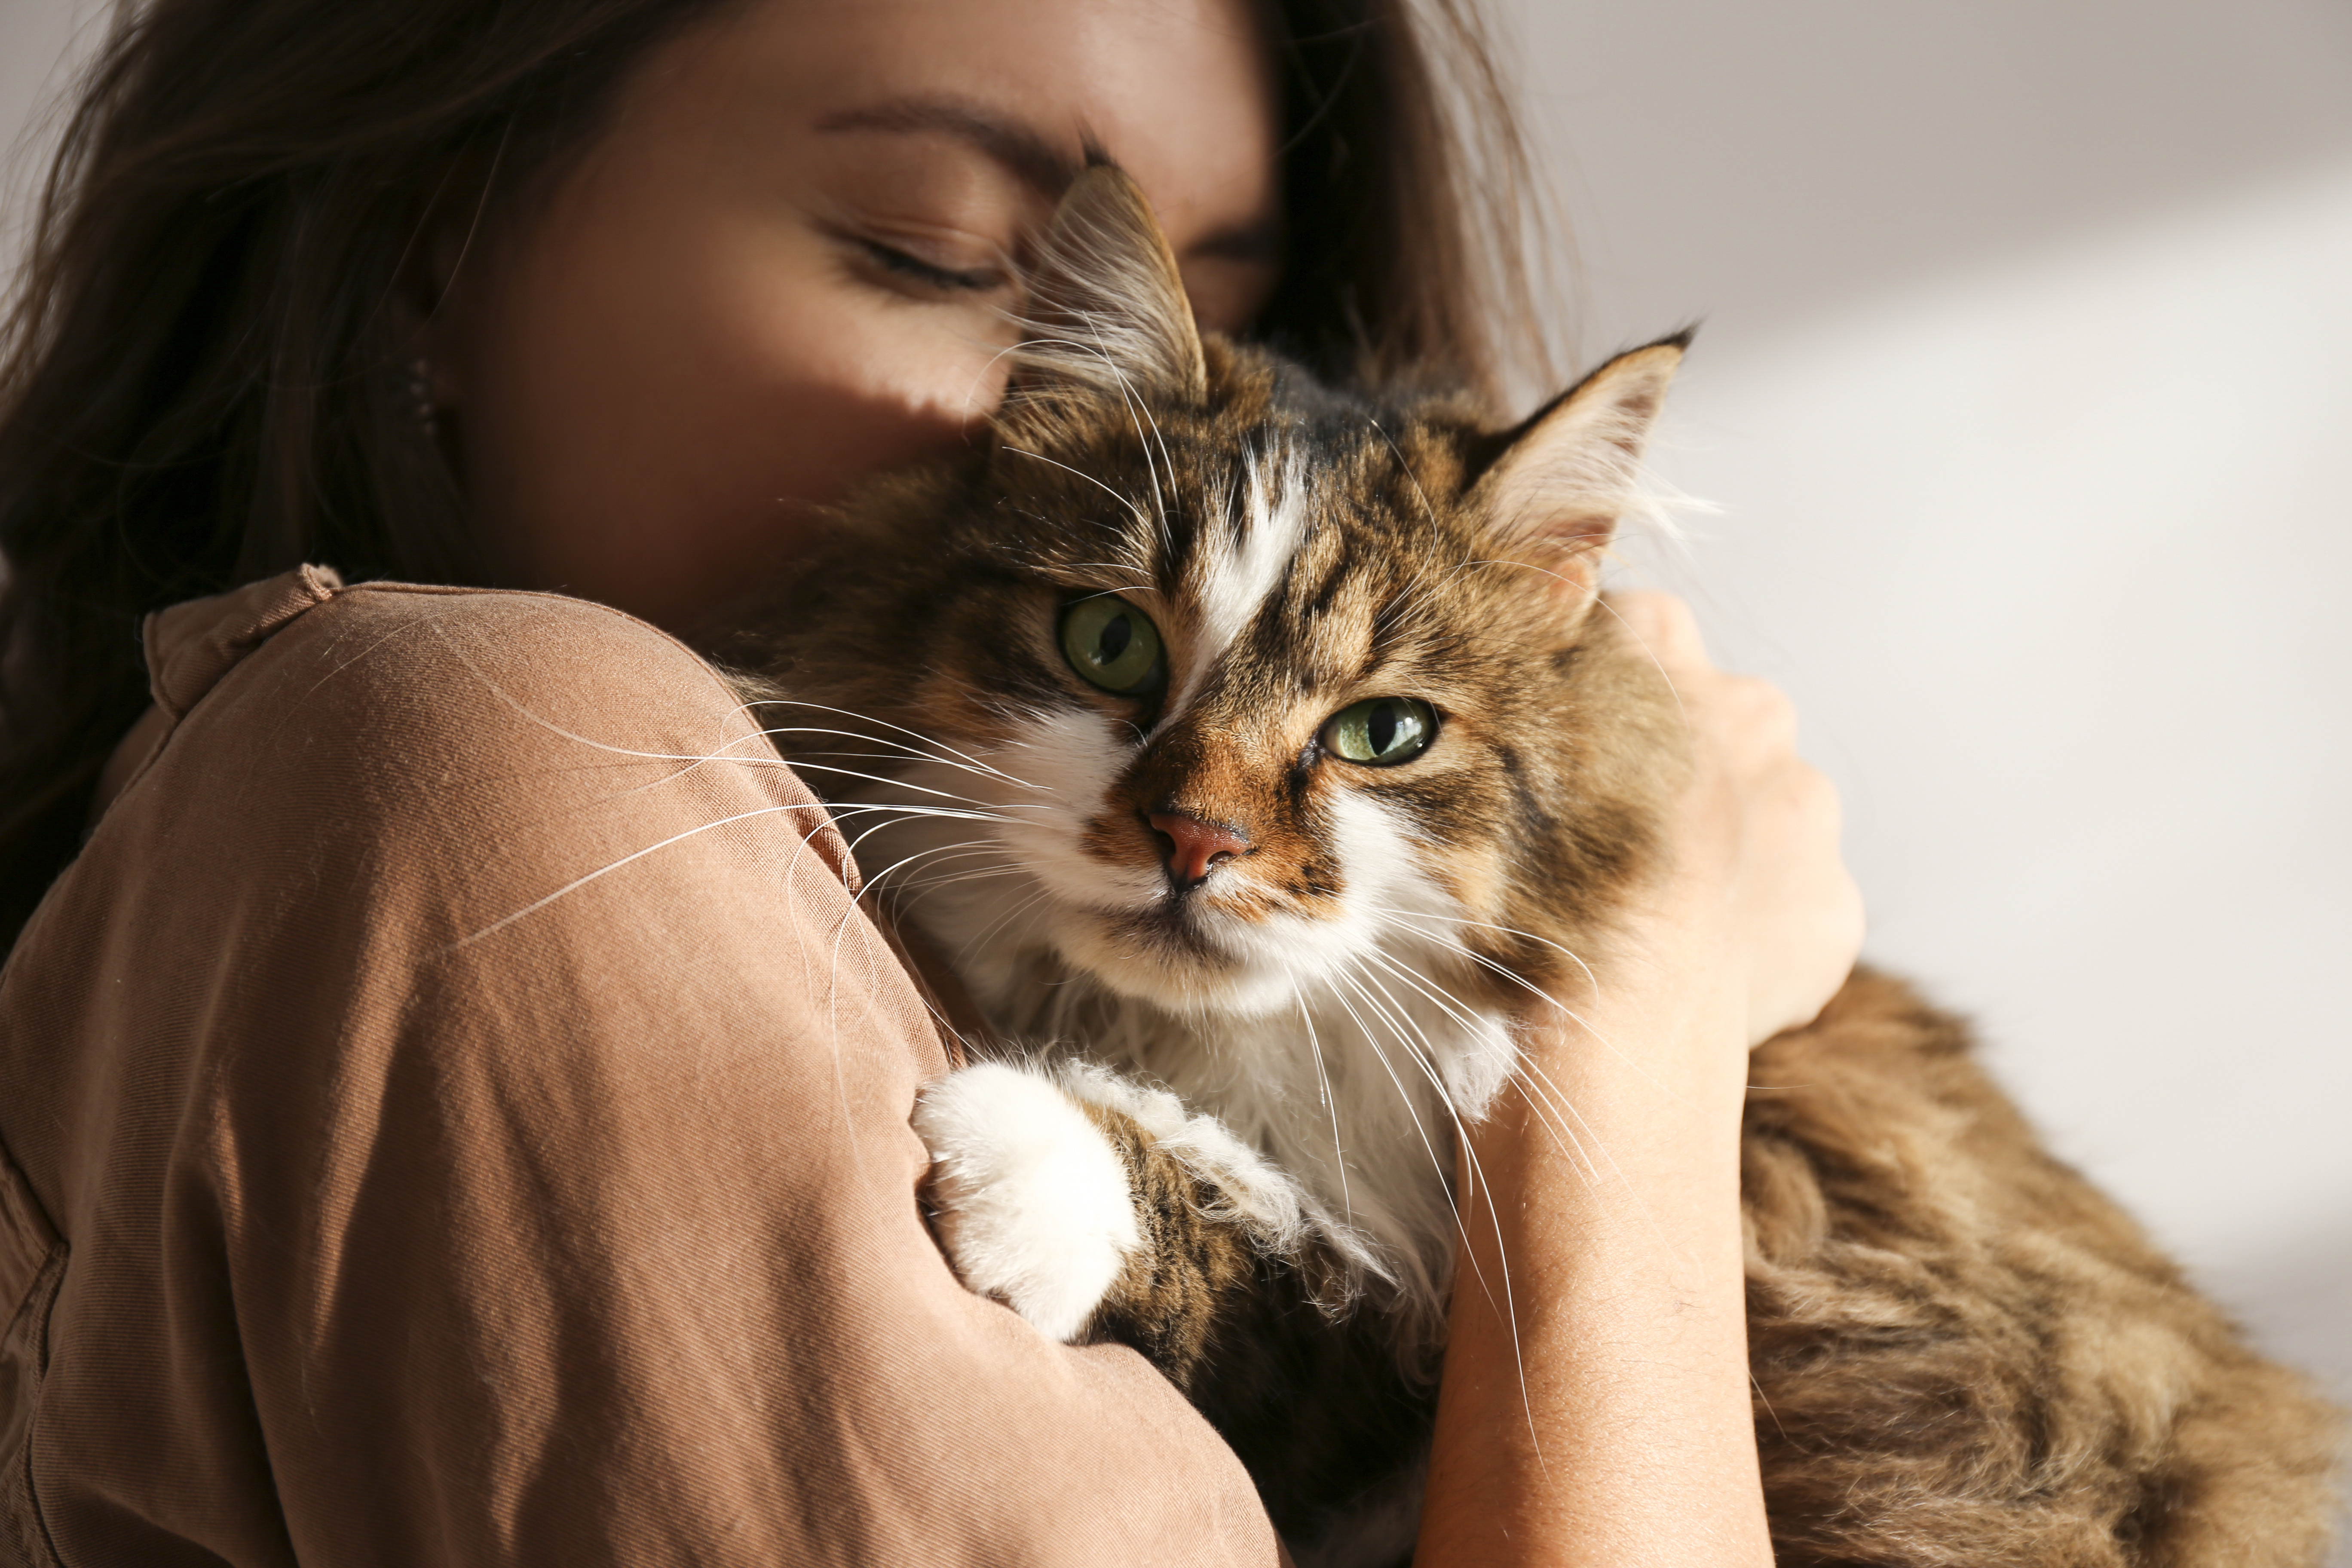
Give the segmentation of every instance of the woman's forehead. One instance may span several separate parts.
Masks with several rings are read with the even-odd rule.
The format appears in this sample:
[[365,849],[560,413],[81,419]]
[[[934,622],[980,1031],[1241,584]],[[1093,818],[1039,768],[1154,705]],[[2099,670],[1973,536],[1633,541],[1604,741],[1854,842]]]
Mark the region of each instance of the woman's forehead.
[[991,163],[1050,202],[1096,148],[1137,176],[1173,242],[1269,221],[1279,197],[1275,177],[1280,107],[1264,30],[1247,0],[753,0],[678,44],[668,67],[704,79],[695,86],[740,98],[742,108],[803,136],[920,138]]

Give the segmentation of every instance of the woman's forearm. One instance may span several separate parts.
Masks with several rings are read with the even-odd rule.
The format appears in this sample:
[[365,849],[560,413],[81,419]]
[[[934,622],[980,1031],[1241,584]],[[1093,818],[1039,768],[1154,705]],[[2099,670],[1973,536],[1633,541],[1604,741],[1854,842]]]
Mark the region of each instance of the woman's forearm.
[[1748,1397],[1738,1188],[1738,1078],[1723,1065],[1745,1053],[1746,1021],[1728,1001],[1629,996],[1586,1021],[1531,1031],[1527,1089],[1510,1091],[1468,1142],[1462,1209],[1467,1246],[1459,1272],[1418,1563],[1429,1568],[1515,1564],[1769,1564]]
[[1420,1568],[1653,1564],[1700,1568],[1771,1563],[1749,1402],[1739,1199],[1739,1127],[1749,1047],[1818,1013],[1851,969],[1863,932],[1861,900],[1839,857],[1836,794],[1795,754],[1793,712],[1770,687],[1714,670],[1685,608],[1657,595],[1614,597],[1616,618],[1671,681],[1690,734],[1692,770],[1667,823],[1668,863],[1623,912],[1598,984],[1526,1032],[1522,1078],[1465,1141],[1464,1237],[1421,1541]]

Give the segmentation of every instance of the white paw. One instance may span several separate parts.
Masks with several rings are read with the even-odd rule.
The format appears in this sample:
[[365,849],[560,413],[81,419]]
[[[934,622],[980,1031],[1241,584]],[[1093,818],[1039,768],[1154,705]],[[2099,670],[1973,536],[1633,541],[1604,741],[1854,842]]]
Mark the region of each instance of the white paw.
[[929,1195],[940,1237],[951,1264],[968,1289],[1005,1302],[1046,1335],[1063,1342],[1075,1339],[1140,1241],[1126,1164],[1097,1125],[1051,1079],[1005,1064],[976,1065],[930,1084],[919,1098],[911,1122],[933,1158]]

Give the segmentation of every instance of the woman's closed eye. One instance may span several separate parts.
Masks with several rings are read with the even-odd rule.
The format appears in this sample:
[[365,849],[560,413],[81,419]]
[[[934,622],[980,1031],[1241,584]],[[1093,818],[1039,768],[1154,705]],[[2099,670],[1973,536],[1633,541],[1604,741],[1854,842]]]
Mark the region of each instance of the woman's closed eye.
[[864,252],[866,259],[891,288],[933,294],[972,294],[992,292],[1006,286],[1010,279],[1005,269],[994,267],[958,268],[929,260],[901,247],[868,237],[859,237],[853,242]]

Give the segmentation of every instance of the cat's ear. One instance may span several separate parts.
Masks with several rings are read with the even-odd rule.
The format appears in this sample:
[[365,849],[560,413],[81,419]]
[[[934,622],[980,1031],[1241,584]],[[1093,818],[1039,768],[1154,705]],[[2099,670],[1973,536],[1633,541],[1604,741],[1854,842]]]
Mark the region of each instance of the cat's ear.
[[1622,516],[1636,498],[1642,452],[1692,335],[1688,331],[1613,358],[1514,429],[1491,438],[1484,453],[1486,466],[1468,494],[1471,506],[1484,513],[1512,555],[1550,574],[1563,595],[1589,600],[1597,584],[1601,556]]
[[1103,163],[1085,169],[1065,192],[1028,271],[1022,343],[1013,353],[1008,401],[1016,405],[1024,397],[1076,388],[1117,398],[1125,391],[1195,402],[1205,394],[1206,374],[1202,343],[1173,254],[1138,184],[1122,169]]

